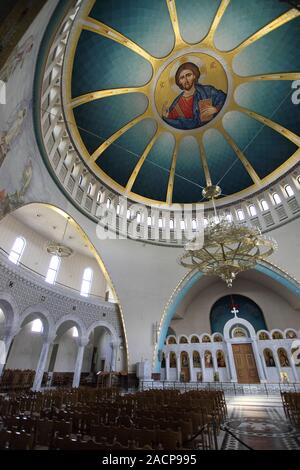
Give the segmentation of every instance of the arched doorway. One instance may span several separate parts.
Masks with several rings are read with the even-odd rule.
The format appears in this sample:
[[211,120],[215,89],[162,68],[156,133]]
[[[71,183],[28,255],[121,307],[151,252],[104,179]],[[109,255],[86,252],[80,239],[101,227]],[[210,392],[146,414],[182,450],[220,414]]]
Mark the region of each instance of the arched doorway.
[[252,384],[261,382],[261,366],[259,362],[260,360],[256,343],[256,334],[252,325],[247,321],[239,317],[235,317],[227,322],[224,327],[224,338],[227,343],[230,354],[232,350],[232,365],[235,370],[237,382],[243,384]]

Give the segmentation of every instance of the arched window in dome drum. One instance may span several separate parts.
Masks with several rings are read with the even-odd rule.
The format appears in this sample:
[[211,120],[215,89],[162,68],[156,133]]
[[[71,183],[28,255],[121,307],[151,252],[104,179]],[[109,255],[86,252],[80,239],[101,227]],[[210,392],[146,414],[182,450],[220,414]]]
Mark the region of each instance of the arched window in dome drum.
[[244,213],[242,209],[238,209],[237,212],[238,219],[241,221],[245,219]]
[[254,205],[250,205],[249,207],[249,211],[250,215],[251,216],[253,217],[257,215],[257,213],[256,209]]
[[275,204],[276,205],[280,204],[281,203],[281,199],[279,195],[277,194],[279,193],[273,193],[272,197]]
[[261,200],[261,202],[260,202],[262,210],[265,211],[269,209],[269,205],[268,204],[265,200]]
[[290,185],[286,185],[284,188],[287,196],[290,197],[292,197],[294,194],[294,192],[291,186]]

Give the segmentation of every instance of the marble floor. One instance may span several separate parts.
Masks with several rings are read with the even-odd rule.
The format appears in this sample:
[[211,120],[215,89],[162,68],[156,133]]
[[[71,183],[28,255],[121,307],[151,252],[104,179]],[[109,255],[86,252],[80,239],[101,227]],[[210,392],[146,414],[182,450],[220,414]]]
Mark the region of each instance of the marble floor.
[[228,419],[224,424],[224,427],[238,438],[241,442],[236,439],[228,432],[222,431],[222,442],[220,446],[221,450],[248,450],[247,446],[255,450],[300,450],[300,429],[295,429],[286,418],[283,408],[280,396],[248,395],[248,396],[227,397]]

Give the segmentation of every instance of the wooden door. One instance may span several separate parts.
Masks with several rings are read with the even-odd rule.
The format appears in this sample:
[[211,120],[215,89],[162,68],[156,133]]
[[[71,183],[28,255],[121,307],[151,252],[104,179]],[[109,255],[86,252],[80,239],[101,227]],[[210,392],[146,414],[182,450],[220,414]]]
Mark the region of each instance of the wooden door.
[[260,383],[255,360],[253,352],[252,345],[248,343],[242,344],[233,344],[232,346],[235,363],[237,376],[239,383]]

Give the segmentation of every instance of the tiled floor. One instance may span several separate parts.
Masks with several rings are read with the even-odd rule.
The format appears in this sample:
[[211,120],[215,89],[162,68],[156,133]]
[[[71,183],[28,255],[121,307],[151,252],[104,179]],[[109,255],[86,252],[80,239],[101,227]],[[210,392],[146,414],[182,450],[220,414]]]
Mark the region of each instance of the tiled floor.
[[[280,396],[249,396],[232,397],[227,399],[228,415],[228,419],[225,424],[226,428],[245,444],[255,450],[289,450],[294,449],[300,450],[300,429],[296,430],[286,419],[282,405]],[[224,450],[248,450],[244,445],[227,432],[225,432],[223,441],[221,447]]]

